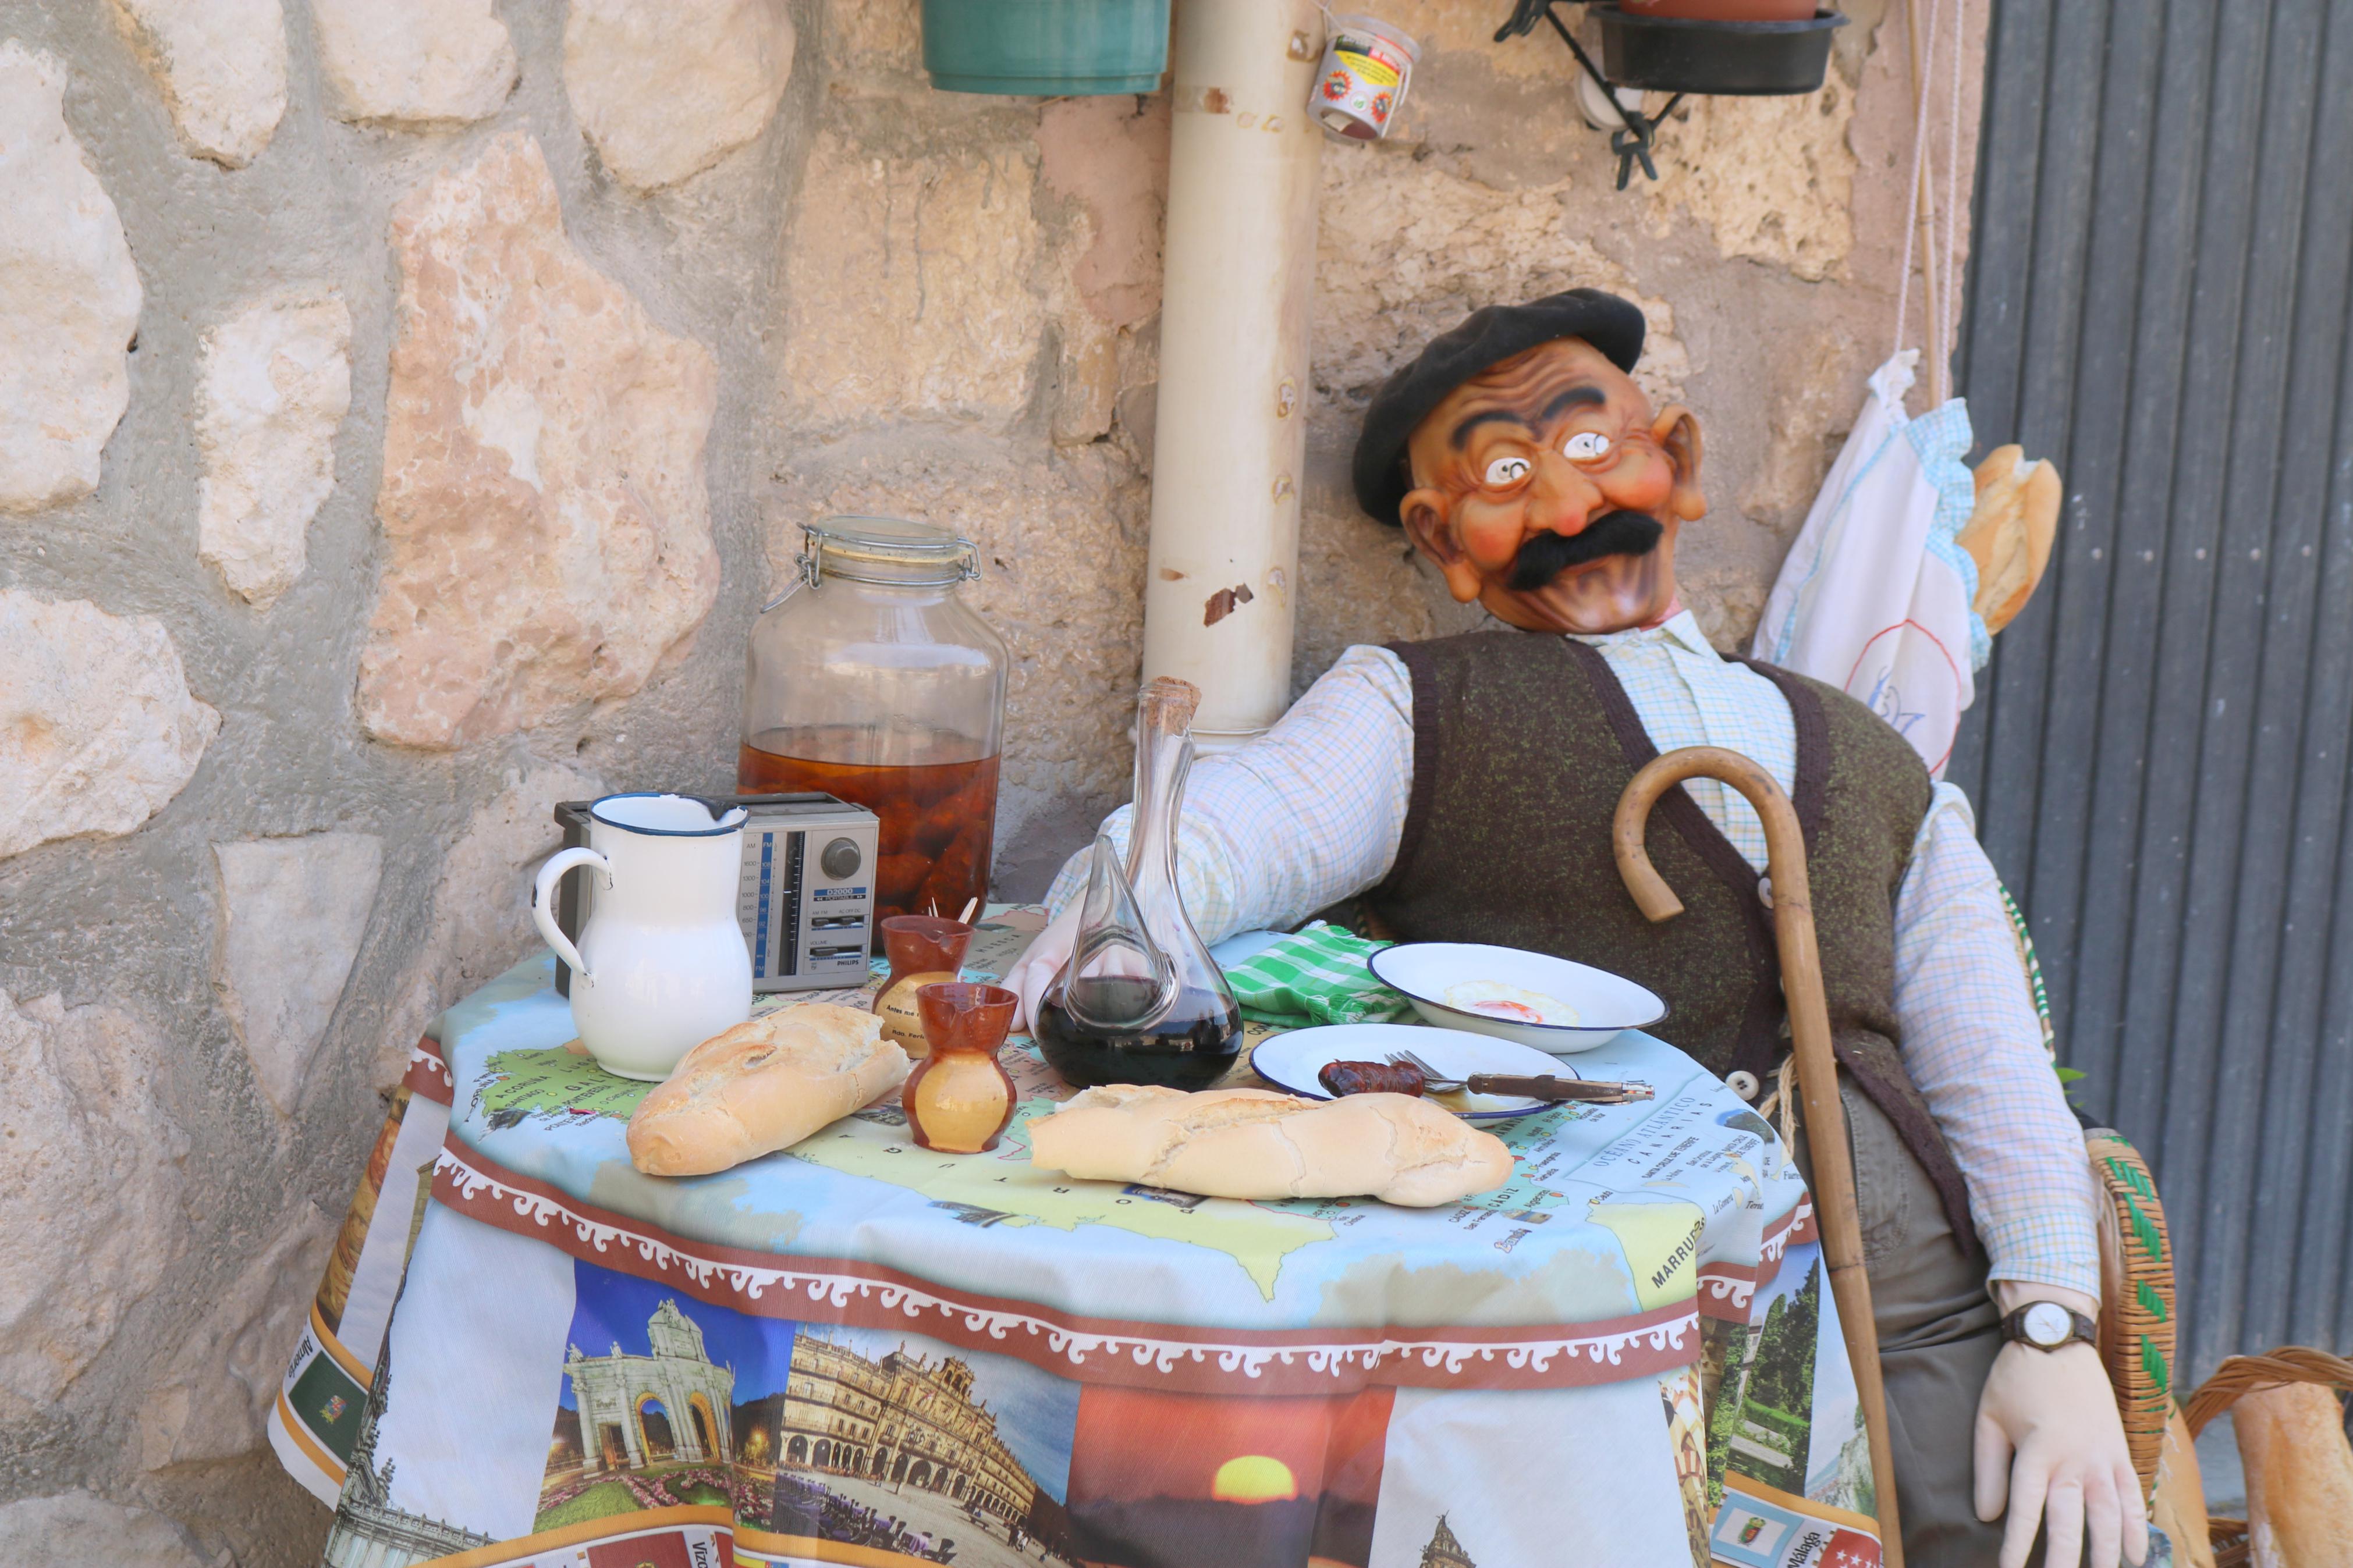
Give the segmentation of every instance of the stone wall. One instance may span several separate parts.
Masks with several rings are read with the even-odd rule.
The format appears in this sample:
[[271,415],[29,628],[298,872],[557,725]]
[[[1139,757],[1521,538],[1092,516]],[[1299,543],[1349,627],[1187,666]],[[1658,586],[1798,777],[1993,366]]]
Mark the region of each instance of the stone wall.
[[[0,1041],[12,1072],[0,1142],[0,1539],[170,1564],[313,1563],[326,1515],[276,1471],[259,1422],[400,1058],[433,1014],[528,950],[523,894],[556,801],[613,787],[730,782],[745,630],[818,513],[880,510],[952,521],[980,542],[987,574],[972,594],[1015,650],[997,885],[1027,895],[1124,786],[1148,499],[1167,105],[1159,97],[1048,102],[935,94],[924,84],[913,0],[0,0]],[[1664,134],[1660,184],[1613,192],[1604,141],[1576,118],[1556,40],[1488,41],[1503,0],[1388,0],[1385,12],[1425,39],[1424,67],[1391,142],[1325,151],[1298,682],[1351,642],[1449,629],[1464,616],[1346,497],[1345,457],[1367,392],[1419,340],[1476,305],[1587,281],[1631,292],[1655,326],[1643,376],[1705,419],[1711,518],[1684,532],[1688,594],[1719,641],[1741,637],[1892,333],[1911,100],[1900,29],[1857,0],[1828,87],[1809,100],[1699,102]]]

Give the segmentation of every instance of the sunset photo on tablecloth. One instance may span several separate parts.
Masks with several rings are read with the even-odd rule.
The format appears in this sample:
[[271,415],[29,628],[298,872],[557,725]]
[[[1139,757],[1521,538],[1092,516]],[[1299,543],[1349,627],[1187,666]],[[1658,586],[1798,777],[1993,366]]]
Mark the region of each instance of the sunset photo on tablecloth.
[[1080,1398],[1070,1485],[1071,1527],[1082,1558],[1112,1568],[1225,1568],[1246,1563],[1296,1568],[1364,1568],[1369,1562],[1393,1389],[1376,1387],[1339,1398],[1240,1397],[1089,1386]]

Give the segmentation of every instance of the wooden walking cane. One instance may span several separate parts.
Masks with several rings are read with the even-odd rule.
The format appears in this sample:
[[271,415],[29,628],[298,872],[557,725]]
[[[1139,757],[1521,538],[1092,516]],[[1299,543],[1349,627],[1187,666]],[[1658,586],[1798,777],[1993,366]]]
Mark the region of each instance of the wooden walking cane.
[[1904,1568],[1891,1445],[1870,1289],[1862,1260],[1856,1192],[1811,909],[1803,834],[1791,802],[1766,769],[1741,753],[1720,747],[1683,748],[1658,757],[1641,769],[1625,789],[1613,817],[1613,849],[1621,878],[1644,916],[1657,923],[1681,914],[1683,905],[1654,868],[1643,845],[1651,808],[1664,791],[1697,775],[1715,779],[1740,792],[1757,810],[1765,826],[1774,921],[1814,1178],[1813,1195],[1825,1262],[1862,1403],[1870,1448],[1883,1563],[1890,1568]]

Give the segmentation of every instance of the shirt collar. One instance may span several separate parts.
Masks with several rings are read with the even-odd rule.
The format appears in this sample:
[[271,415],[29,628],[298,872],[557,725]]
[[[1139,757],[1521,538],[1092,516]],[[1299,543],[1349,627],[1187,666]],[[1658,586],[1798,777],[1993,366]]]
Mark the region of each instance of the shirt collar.
[[1715,650],[1701,630],[1694,615],[1686,608],[1656,626],[1595,635],[1567,634],[1576,640],[1606,651],[1615,648],[1677,645],[1691,652],[1715,658]]

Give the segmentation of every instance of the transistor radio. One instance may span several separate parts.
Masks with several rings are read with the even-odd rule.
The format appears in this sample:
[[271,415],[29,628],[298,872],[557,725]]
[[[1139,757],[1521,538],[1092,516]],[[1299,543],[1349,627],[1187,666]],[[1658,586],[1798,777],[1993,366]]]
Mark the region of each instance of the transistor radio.
[[[752,963],[754,994],[861,985],[869,977],[880,820],[873,812],[826,794],[802,793],[700,797],[719,807],[745,807],[743,860],[736,909]],[[557,926],[575,942],[589,916],[596,876],[566,877],[557,900]],[[587,845],[591,801],[561,802],[554,811],[566,847]],[[569,996],[570,969],[558,963],[558,994]]]

